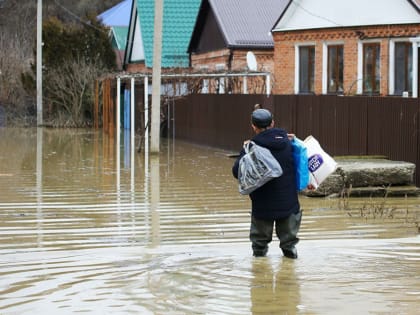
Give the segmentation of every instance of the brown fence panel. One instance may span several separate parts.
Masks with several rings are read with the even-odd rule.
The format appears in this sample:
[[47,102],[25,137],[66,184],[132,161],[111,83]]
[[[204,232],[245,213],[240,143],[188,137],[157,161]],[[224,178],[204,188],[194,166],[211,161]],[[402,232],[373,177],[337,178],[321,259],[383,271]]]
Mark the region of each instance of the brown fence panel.
[[417,154],[417,122],[415,118],[418,111],[418,105],[411,100],[400,98],[372,98],[369,102],[368,108],[369,122],[367,135],[368,141],[368,154],[381,154],[385,155],[391,159],[398,159],[415,162]]
[[[328,106],[330,107],[334,106],[335,109],[334,114],[329,116],[330,121],[326,121],[326,131],[333,140],[331,144],[333,150],[331,154],[338,155],[349,155],[350,151],[349,134],[351,123],[349,113],[349,106],[348,102],[344,98],[337,96],[329,97],[327,98],[330,99],[335,103]],[[334,130],[328,130],[328,126],[331,124],[334,124]]]
[[[244,139],[251,138],[250,116],[255,104],[259,103],[273,112],[276,125],[296,134],[299,138],[303,139],[309,135],[313,135],[327,152],[334,156],[341,155],[384,155],[391,159],[412,162],[420,169],[420,148],[419,123],[420,101],[416,99],[389,97],[356,97],[328,96],[276,95],[268,98],[264,95],[227,95],[201,94],[188,96],[177,101],[174,108],[175,137],[196,143],[234,151],[239,150]],[[416,172],[416,183],[420,185],[420,172]]]
[[[367,139],[367,155],[387,155],[384,151],[383,138],[383,130],[382,130],[385,126],[390,124],[390,119],[389,115],[393,112],[385,106],[380,106],[384,104],[382,103],[378,97],[371,97],[365,101],[367,101],[368,126],[366,135]],[[391,129],[389,125],[387,129]]]
[[304,138],[309,135],[313,135],[314,137],[319,138],[319,112],[317,104],[317,100],[311,96],[297,96],[296,117],[296,121],[298,133],[297,134]]
[[250,116],[256,103],[264,104],[266,97],[261,95],[230,95],[198,94],[186,97],[177,101],[175,107],[175,134],[177,138],[188,140],[199,144],[222,148],[229,150],[238,150],[245,139],[249,139],[252,135],[252,130],[250,124]]
[[419,187],[420,183],[420,135],[420,105],[418,102],[417,104],[417,110],[415,113],[412,117],[412,118],[416,123],[416,128],[417,129],[413,130],[413,134],[415,134],[417,138],[417,143],[416,148],[417,146],[416,163],[416,183]]
[[366,155],[368,151],[367,145],[367,139],[366,135],[368,126],[367,105],[366,98],[362,97],[342,97],[342,102],[347,103],[348,113],[348,142],[348,150],[347,154],[352,155]]
[[172,117],[173,119],[173,132],[172,136],[182,139],[189,140],[187,136],[188,136],[188,130],[190,129],[188,125],[188,121],[190,121],[188,116],[186,113],[188,110],[188,98],[182,98],[178,100],[177,101],[173,107]]
[[273,103],[272,108],[275,124],[275,126],[283,128],[290,133],[297,133],[296,126],[296,104],[297,100],[294,96],[282,95],[276,95],[273,99]]
[[323,140],[323,147],[327,150],[333,150],[335,154],[343,155],[348,154],[348,105],[344,102],[337,102],[337,96],[327,96],[314,98],[313,96],[279,95],[275,96],[274,113],[277,126],[284,128],[290,132],[295,133],[299,138],[303,139],[310,135]]
[[399,155],[401,159],[406,161],[417,162],[419,158],[418,149],[418,144],[420,136],[419,133],[419,113],[420,105],[418,101],[414,99],[404,99],[400,101],[400,125],[406,127],[401,130],[400,151]]
[[318,123],[316,126],[317,131],[313,135],[318,139],[322,139],[322,145],[324,149],[332,154],[332,150],[334,150],[335,139],[337,130],[335,115],[336,111],[336,105],[334,96],[322,96],[314,99],[317,99],[316,106],[313,110],[317,112],[313,119]]

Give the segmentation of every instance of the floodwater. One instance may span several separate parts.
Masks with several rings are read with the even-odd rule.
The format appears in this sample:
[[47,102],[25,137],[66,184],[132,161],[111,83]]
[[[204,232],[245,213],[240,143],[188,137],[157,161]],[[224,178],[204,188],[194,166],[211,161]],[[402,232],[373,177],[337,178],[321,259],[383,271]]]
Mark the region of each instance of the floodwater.
[[0,314],[298,314],[420,314],[420,238],[419,234],[420,198],[371,198],[337,199],[300,197],[304,214],[298,247],[299,257],[296,261],[283,257],[276,241],[272,242],[267,258],[253,258],[248,239],[249,217],[249,200],[238,193],[236,183],[231,175],[232,160],[225,152],[162,138],[160,155],[147,155],[143,152],[130,151],[130,138],[123,133],[117,154],[116,141],[98,131],[50,129],[0,129]]

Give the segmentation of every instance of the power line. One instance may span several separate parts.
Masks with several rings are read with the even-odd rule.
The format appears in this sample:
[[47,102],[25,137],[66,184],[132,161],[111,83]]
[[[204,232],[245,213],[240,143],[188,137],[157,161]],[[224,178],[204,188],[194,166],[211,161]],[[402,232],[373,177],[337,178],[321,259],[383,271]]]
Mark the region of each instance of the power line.
[[55,4],[61,8],[65,11],[70,15],[83,24],[97,30],[101,32],[108,33],[102,29],[99,28],[93,25],[89,22],[84,21],[83,19],[63,5],[56,0],[54,0]]
[[296,1],[292,1],[292,3],[310,15],[321,19],[331,23],[337,26],[343,26],[343,25],[336,22],[330,19],[313,13],[307,9],[302,6],[301,4]]

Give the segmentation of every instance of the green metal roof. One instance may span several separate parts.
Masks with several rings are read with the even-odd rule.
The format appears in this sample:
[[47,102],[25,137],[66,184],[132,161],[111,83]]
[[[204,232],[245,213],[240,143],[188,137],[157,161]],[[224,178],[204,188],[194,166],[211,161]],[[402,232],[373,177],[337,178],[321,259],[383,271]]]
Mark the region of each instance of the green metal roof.
[[[163,7],[162,53],[161,64],[162,67],[189,67],[189,56],[187,50],[200,6],[201,0],[163,0]],[[154,0],[137,0],[137,7],[138,17],[140,21],[145,55],[145,62],[147,67],[153,67],[153,49],[154,27]]]
[[116,48],[119,50],[125,50],[126,46],[128,30],[128,26],[112,26],[111,28],[113,36],[112,43],[114,48]]

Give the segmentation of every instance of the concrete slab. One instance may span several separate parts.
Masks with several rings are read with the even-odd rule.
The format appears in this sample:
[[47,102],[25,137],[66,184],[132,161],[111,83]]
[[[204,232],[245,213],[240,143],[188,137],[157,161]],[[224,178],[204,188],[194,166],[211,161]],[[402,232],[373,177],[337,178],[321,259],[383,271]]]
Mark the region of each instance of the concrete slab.
[[335,159],[338,165],[337,171],[332,174],[314,191],[304,191],[302,193],[308,196],[321,196],[342,195],[343,192],[350,192],[350,196],[385,195],[385,194],[397,196],[414,195],[419,195],[419,189],[414,186],[414,181],[415,163],[400,161],[394,161],[382,158],[356,157],[341,157]]

